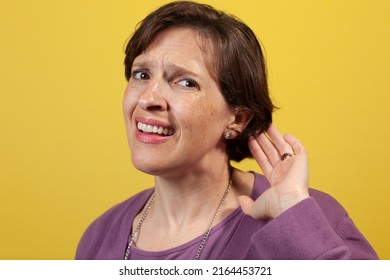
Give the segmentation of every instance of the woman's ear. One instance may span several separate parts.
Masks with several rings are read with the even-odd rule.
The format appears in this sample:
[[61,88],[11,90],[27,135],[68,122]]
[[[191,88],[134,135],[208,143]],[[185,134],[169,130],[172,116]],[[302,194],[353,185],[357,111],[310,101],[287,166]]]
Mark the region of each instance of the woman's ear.
[[247,110],[236,108],[238,109],[234,109],[235,115],[234,121],[230,124],[227,126],[226,131],[225,133],[229,132],[229,139],[231,139],[235,138],[241,134],[245,129],[248,124],[252,118],[253,114]]

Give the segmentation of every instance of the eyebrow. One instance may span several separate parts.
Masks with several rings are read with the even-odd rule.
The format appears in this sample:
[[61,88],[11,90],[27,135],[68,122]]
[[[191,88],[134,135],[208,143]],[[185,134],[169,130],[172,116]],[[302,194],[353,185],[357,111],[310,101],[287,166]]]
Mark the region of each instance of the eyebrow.
[[[186,74],[193,76],[200,77],[199,73],[193,71],[187,67],[179,65],[175,63],[170,63],[164,68],[169,72],[177,73]],[[152,67],[157,64],[153,61],[147,60],[143,61],[133,63],[132,68],[134,67],[143,69],[143,68],[147,69]]]
[[134,67],[141,68],[147,68],[151,67],[149,66],[151,63],[146,61],[142,61],[140,62],[134,62],[133,61],[132,68]]

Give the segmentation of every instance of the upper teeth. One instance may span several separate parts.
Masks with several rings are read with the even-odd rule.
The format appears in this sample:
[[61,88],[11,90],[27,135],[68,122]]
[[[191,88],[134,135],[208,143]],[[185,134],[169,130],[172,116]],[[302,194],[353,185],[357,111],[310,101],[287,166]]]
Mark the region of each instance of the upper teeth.
[[156,133],[162,135],[168,135],[168,136],[173,134],[173,129],[170,129],[165,127],[149,125],[139,122],[138,122],[137,126],[140,131],[151,133]]

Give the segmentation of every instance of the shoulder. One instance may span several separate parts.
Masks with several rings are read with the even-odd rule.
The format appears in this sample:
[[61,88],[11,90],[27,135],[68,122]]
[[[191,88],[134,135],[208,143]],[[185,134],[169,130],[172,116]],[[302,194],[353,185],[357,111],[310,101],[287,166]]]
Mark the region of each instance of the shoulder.
[[131,212],[136,209],[142,207],[152,193],[152,189],[147,189],[137,194],[114,206],[108,210],[96,219],[89,227],[89,228],[103,225],[112,224],[116,222],[121,217],[126,213]]
[[335,212],[333,213],[339,212],[342,214],[347,215],[346,211],[342,206],[335,198],[328,194],[324,192],[314,189],[309,189],[309,192],[310,196],[314,198],[320,207],[324,212]]
[[127,235],[131,226],[131,222],[136,214],[140,211],[150,196],[154,189],[147,189],[112,207],[92,222],[85,231],[78,245],[76,256],[76,259],[94,259],[98,254],[98,249],[105,244],[109,244],[113,246],[121,236],[118,236],[118,233],[122,232]]
[[[234,240],[232,250],[227,252],[225,258],[237,258],[237,248],[241,248],[239,258],[272,259],[376,259],[377,255],[365,238],[356,227],[346,211],[337,200],[328,194],[314,189],[309,189],[310,197],[290,208],[272,220],[254,220],[246,215],[241,225],[242,229],[237,235],[238,240]],[[263,175],[254,173],[255,177],[253,195],[255,199],[271,186]],[[251,240],[251,245],[241,240]]]

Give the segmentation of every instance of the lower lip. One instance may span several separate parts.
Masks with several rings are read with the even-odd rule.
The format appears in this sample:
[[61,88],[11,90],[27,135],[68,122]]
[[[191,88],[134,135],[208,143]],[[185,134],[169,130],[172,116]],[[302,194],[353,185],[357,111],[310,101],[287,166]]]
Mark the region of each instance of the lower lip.
[[138,141],[149,144],[159,144],[167,142],[171,137],[172,136],[163,136],[156,134],[148,133],[144,133],[138,130],[136,130],[135,134]]

